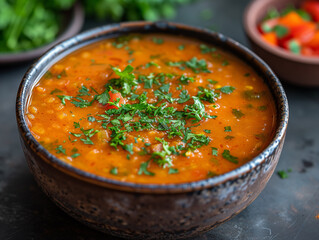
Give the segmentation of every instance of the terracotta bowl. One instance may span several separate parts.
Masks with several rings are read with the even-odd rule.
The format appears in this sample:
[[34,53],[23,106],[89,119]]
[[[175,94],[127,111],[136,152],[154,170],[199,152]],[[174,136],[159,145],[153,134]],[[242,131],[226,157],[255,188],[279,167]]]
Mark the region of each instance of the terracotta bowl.
[[253,51],[269,64],[276,74],[283,80],[301,86],[319,86],[319,57],[311,57],[296,55],[278,47],[271,46],[263,41],[257,29],[257,26],[266,15],[267,11],[271,8],[275,8],[280,10],[292,4],[297,6],[305,0],[255,0],[247,7],[244,16],[244,28],[247,36],[251,44]]
[[[251,51],[221,34],[180,24],[163,22],[130,22],[99,27],[76,36],[54,47],[37,61],[28,71],[25,75],[18,91],[16,108],[17,120],[22,146],[30,169],[36,180],[42,189],[60,208],[79,221],[93,228],[112,235],[132,239],[174,239],[187,237],[207,231],[230,219],[248,206],[261,192],[273,173],[278,161],[283,146],[288,120],[288,105],[285,93],[278,79],[266,64]],[[36,141],[27,126],[25,114],[27,102],[33,87],[50,66],[71,52],[87,44],[103,39],[133,33],[151,33],[151,32],[194,37],[215,45],[237,56],[254,68],[269,86],[277,106],[277,124],[276,133],[272,141],[265,150],[249,162],[235,170],[213,178],[189,183],[163,185],[153,184],[147,185],[116,181],[91,174],[75,168],[53,156]]]
[[54,41],[43,46],[33,49],[28,50],[23,52],[13,53],[0,53],[0,65],[6,65],[32,60],[40,56],[44,53],[49,49],[60,42],[75,35],[81,30],[84,20],[84,11],[82,5],[78,2],[69,10],[62,12],[62,19],[61,28],[57,37]]

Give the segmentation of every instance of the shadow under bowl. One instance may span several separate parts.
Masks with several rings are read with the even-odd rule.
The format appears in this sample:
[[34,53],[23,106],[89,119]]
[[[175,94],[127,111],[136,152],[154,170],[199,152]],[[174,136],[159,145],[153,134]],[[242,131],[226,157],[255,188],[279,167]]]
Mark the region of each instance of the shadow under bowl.
[[254,0],[250,4],[246,9],[244,15],[244,29],[253,50],[253,51],[263,59],[283,81],[289,82],[295,85],[312,87],[311,86],[319,87],[319,57],[311,57],[294,54],[282,48],[271,46],[262,39],[257,27],[266,15],[269,9],[274,8],[281,10],[291,5],[298,6],[305,0]]
[[[288,121],[288,105],[285,93],[278,79],[265,63],[251,51],[221,34],[180,24],[163,22],[130,22],[101,27],[88,31],[69,39],[54,47],[37,61],[26,73],[20,86],[17,96],[16,109],[17,121],[22,145],[29,167],[37,182],[45,193],[62,209],[77,220],[100,231],[116,236],[133,239],[174,239],[188,237],[207,231],[230,219],[248,206],[262,191],[273,173],[279,159],[283,145]],[[228,173],[212,178],[189,183],[160,185],[156,184],[140,184],[118,181],[97,176],[75,168],[52,155],[38,143],[32,135],[27,125],[25,113],[28,99],[34,86],[51,65],[71,52],[91,43],[103,39],[121,36],[131,33],[163,33],[199,39],[209,44],[213,44],[233,54],[252,66],[268,85],[277,106],[277,126],[273,140],[265,150],[246,164]]]

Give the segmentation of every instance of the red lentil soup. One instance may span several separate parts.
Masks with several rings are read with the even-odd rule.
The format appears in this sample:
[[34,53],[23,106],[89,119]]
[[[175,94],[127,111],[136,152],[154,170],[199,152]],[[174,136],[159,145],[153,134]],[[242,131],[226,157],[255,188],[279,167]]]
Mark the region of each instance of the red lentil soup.
[[196,181],[220,175],[239,167],[259,154],[270,142],[274,135],[276,111],[272,95],[264,82],[252,68],[237,58],[215,47],[193,39],[167,35],[152,34],[148,35],[130,35],[112,39],[103,40],[84,47],[68,55],[51,67],[33,89],[26,112],[29,127],[34,137],[52,154],[74,167],[96,175],[127,182],[167,184]]

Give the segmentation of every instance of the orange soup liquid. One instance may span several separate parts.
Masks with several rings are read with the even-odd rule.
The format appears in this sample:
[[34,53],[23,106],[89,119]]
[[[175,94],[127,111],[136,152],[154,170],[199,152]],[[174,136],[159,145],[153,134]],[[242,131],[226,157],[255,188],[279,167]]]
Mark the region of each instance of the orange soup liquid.
[[133,35],[97,42],[76,51],[54,64],[33,89],[26,112],[29,127],[33,135],[49,152],[72,166],[93,174],[121,181],[150,184],[150,183],[165,184],[190,182],[212,177],[225,173],[239,167],[260,153],[270,142],[274,134],[276,114],[275,105],[268,87],[252,68],[235,57],[214,47],[195,40],[165,35]]

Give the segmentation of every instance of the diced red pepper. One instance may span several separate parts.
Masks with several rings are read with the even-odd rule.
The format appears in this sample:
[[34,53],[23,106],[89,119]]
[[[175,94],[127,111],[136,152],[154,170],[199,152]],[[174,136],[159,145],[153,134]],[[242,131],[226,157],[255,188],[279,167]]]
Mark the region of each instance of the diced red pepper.
[[313,37],[306,45],[308,47],[312,49],[318,49],[319,51],[319,30],[317,30]]
[[265,41],[271,45],[276,46],[278,46],[278,40],[276,34],[273,32],[268,33],[262,34],[262,37],[264,40]]
[[301,7],[312,16],[313,19],[317,22],[319,22],[319,1],[309,0],[311,1],[307,1],[303,3]]
[[[121,93],[118,92],[114,93],[111,91],[109,91],[110,100],[108,101],[112,102],[116,102],[119,98],[119,102],[118,105],[121,106],[123,104],[125,104],[125,101],[121,94]],[[106,104],[105,107],[107,110],[110,109],[118,109],[118,107],[114,105]]]
[[317,27],[315,23],[311,22],[305,22],[297,26],[291,27],[290,31],[290,35],[291,37],[299,40],[301,44],[304,44],[308,42],[312,39],[315,34],[316,30]]
[[285,26],[289,28],[297,26],[305,22],[305,21],[297,12],[293,11],[291,11],[291,12],[280,18],[278,22],[281,25]]

